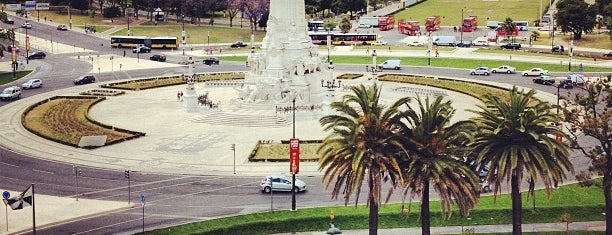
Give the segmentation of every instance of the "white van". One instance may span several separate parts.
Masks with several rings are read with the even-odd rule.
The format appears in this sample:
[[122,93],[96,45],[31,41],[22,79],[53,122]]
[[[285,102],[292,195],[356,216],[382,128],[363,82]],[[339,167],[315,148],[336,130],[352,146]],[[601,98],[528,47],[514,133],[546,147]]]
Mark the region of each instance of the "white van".
[[378,66],[380,70],[387,69],[393,69],[397,70],[401,69],[401,61],[397,59],[392,59],[394,60],[387,60],[380,64]]
[[21,89],[17,86],[10,86],[12,87],[5,88],[0,95],[0,100],[11,100],[20,98],[21,93]]
[[567,76],[567,79],[570,79],[574,85],[580,85],[578,86],[584,85],[585,81],[584,77],[580,74],[571,74]]

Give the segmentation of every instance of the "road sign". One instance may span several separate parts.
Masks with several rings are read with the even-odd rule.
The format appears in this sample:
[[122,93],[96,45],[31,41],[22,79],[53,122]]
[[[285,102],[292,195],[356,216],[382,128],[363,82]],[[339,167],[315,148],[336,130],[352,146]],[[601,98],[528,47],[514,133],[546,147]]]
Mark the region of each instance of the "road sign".
[[140,196],[141,206],[142,204],[143,208],[146,203],[145,200],[145,196],[146,195],[142,194]]
[[293,174],[297,174],[299,171],[299,139],[293,138],[291,139],[290,140],[290,172]]
[[51,4],[47,3],[36,3],[36,10],[49,10],[49,5]]
[[35,10],[36,8],[36,1],[25,1],[25,9],[28,10]]
[[9,199],[10,197],[10,192],[6,191],[5,190],[2,194],[3,198],[5,199]]

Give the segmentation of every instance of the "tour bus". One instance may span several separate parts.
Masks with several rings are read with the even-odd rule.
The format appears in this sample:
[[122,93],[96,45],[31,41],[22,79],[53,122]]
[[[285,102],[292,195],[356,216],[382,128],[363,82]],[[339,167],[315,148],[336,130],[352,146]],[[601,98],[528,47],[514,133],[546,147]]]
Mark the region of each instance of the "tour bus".
[[119,48],[123,47],[130,48],[135,48],[139,45],[143,45],[147,46],[151,48],[164,49],[172,49],[178,47],[178,37],[154,37],[150,38],[146,36],[111,36],[111,47]]
[[310,20],[312,21],[308,21],[308,31],[324,31],[323,25],[324,23],[324,21],[318,21]]
[[378,35],[376,34],[354,33],[335,33],[333,34],[332,35],[332,44],[335,45],[370,45],[378,40]]
[[326,45],[327,43],[328,32],[308,32],[313,44],[320,45]]
[[519,31],[528,31],[528,21],[515,21],[516,27],[517,27]]

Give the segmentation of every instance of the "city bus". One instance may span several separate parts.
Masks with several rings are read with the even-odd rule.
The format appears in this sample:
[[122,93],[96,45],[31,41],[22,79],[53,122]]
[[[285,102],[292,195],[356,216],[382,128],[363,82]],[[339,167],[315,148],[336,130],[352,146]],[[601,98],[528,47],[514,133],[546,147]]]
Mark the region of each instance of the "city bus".
[[319,21],[312,20],[308,21],[308,31],[324,31],[323,25],[324,23],[324,21]]
[[162,49],[173,49],[178,47],[178,37],[152,37],[150,38],[146,36],[111,36],[111,47],[118,48],[124,47],[125,48],[135,48],[139,45],[143,45],[147,46],[151,48]]
[[313,44],[320,45],[326,45],[327,43],[328,32],[308,32]]
[[516,27],[517,27],[519,31],[528,31],[528,21],[515,21]]
[[333,33],[331,36],[333,46],[334,45],[370,45],[374,43],[378,40],[378,35],[376,34],[358,33]]

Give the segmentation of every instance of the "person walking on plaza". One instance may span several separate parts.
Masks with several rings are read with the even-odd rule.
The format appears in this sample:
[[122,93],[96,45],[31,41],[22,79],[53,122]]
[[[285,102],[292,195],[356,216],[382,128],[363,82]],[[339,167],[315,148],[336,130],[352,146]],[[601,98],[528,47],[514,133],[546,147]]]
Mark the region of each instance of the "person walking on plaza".
[[435,57],[438,57],[439,56],[439,52],[438,48],[436,48],[435,53]]

